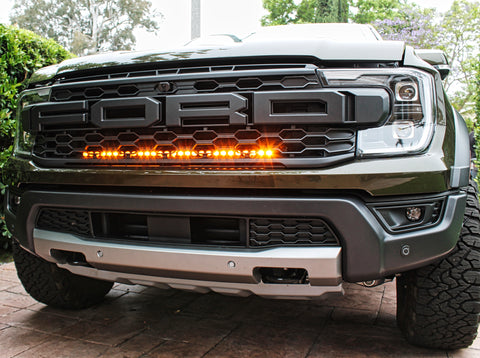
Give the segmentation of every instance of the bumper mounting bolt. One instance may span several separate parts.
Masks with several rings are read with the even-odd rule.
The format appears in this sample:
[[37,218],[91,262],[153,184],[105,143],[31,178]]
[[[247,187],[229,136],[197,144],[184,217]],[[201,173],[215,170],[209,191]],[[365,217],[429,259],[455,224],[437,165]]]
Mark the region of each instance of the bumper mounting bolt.
[[229,261],[227,264],[229,268],[234,268],[236,267],[236,263],[233,261]]
[[103,252],[100,250],[98,250],[97,253],[97,257],[101,258],[102,256],[103,258]]

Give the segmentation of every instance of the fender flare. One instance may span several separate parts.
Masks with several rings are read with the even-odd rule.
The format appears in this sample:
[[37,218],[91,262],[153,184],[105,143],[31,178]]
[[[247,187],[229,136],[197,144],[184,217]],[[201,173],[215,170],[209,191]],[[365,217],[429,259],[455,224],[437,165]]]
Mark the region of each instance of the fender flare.
[[455,151],[454,164],[451,168],[450,175],[450,179],[451,187],[456,188],[468,186],[470,174],[470,154],[469,133],[465,122],[462,116],[455,109],[454,113],[455,133]]

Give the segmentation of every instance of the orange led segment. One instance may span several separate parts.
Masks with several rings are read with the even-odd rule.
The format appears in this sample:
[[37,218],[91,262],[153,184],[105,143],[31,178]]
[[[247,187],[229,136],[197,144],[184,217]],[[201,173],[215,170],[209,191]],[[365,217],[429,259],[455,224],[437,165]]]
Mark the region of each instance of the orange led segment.
[[214,150],[203,150],[197,151],[189,149],[174,151],[159,151],[147,149],[136,151],[124,151],[114,150],[92,151],[84,150],[81,155],[85,159],[105,159],[109,160],[122,159],[140,159],[144,160],[159,159],[180,159],[184,160],[205,159],[218,159],[222,160],[231,159],[237,160],[242,159],[269,159],[275,156],[274,151],[269,148],[261,148],[237,150],[233,148],[221,148]]

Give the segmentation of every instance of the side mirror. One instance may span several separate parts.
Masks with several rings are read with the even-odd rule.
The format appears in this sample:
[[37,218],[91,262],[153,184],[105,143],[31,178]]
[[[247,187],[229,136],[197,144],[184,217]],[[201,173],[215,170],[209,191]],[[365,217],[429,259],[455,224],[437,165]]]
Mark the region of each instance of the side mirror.
[[440,74],[442,81],[446,78],[450,72],[450,67],[448,61],[444,52],[440,50],[424,49],[415,50],[416,55],[426,62],[432,65],[436,69],[437,69]]

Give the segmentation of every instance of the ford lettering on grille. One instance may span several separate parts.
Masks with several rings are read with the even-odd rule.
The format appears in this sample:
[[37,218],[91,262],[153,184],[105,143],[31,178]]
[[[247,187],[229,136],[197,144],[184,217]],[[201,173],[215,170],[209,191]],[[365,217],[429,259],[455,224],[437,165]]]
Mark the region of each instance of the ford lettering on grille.
[[[218,94],[173,95],[165,97],[165,119],[161,115],[162,99],[143,97],[108,99],[99,100],[91,106],[89,113],[91,123],[100,128],[134,128],[146,127],[159,122],[169,127],[182,127],[208,125],[232,126],[247,125],[248,117],[245,111],[253,108],[253,119],[249,120],[255,124],[284,124],[288,123],[309,124],[338,124],[379,125],[386,119],[390,109],[388,93],[383,89],[356,89],[347,91],[324,90],[265,92],[255,93],[251,105],[246,97],[236,93]],[[85,123],[87,106],[86,101],[70,101],[59,103],[50,103],[25,107],[22,114],[24,129],[32,131],[42,130],[44,125],[50,125],[58,123],[67,124],[76,124]],[[367,116],[355,116],[355,109],[360,104],[370,109]]]

